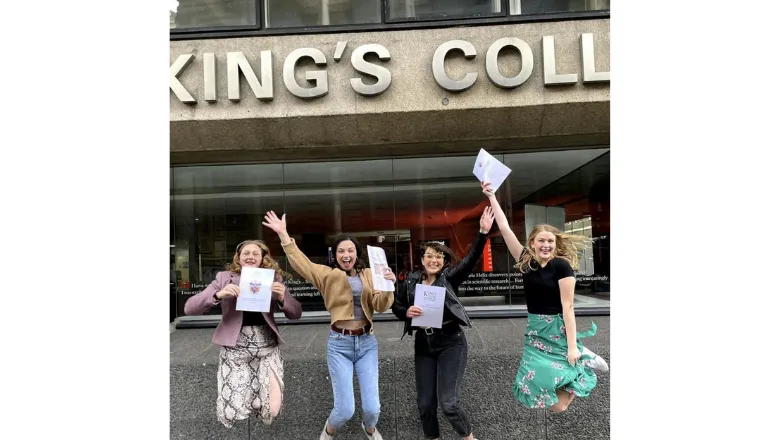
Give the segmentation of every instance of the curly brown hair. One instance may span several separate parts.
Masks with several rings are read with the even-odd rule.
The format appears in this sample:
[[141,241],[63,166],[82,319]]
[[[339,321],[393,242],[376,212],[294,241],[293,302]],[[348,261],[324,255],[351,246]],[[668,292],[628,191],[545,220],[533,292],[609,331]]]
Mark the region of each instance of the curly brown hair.
[[272,269],[280,276],[284,279],[290,280],[292,276],[280,268],[278,264],[271,256],[270,250],[264,242],[260,240],[246,240],[238,244],[231,263],[226,264],[226,270],[231,272],[240,274],[241,270],[240,259],[240,254],[243,247],[249,244],[257,245],[262,250],[262,258],[260,267]]
[[568,263],[575,271],[579,269],[578,253],[586,248],[591,241],[590,239],[584,236],[567,234],[553,226],[545,224],[541,224],[534,227],[529,237],[528,241],[529,245],[525,246],[525,249],[515,267],[522,273],[527,273],[531,270],[536,269],[531,267],[531,261],[539,262],[538,257],[530,244],[533,242],[538,234],[543,231],[552,233],[555,237],[555,246],[554,257],[562,259]]

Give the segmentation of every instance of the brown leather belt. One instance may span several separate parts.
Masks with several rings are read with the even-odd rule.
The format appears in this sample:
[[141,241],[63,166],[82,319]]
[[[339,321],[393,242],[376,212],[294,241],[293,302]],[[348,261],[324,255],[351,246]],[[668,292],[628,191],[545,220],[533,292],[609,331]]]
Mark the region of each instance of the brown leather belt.
[[331,326],[331,330],[338,333],[345,335],[354,336],[359,336],[368,333],[369,326],[363,328],[357,329],[343,329],[338,327],[333,324]]

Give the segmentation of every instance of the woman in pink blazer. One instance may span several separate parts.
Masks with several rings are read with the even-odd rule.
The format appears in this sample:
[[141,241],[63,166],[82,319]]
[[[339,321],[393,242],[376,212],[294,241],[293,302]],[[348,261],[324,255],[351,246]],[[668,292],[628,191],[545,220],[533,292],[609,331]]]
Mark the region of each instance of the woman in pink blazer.
[[[187,300],[184,309],[185,315],[201,315],[220,303],[222,310],[222,319],[211,340],[220,347],[218,375],[217,418],[229,429],[236,421],[243,420],[254,414],[268,426],[280,412],[284,387],[283,376],[283,361],[279,349],[283,341],[274,319],[274,313],[280,309],[288,319],[300,319],[302,310],[300,303],[290,294],[283,282],[289,275],[283,272],[271,257],[269,249],[261,240],[247,240],[238,245],[232,261],[205,290]],[[276,270],[276,279],[272,286],[272,297],[270,313],[236,311],[236,302],[239,295],[241,267],[261,267]]]

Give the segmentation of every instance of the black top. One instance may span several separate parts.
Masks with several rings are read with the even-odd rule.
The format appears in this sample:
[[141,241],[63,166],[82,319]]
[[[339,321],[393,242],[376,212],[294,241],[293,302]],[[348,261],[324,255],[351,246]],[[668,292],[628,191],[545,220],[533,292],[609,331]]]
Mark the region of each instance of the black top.
[[552,258],[545,267],[540,267],[536,261],[531,262],[531,270],[522,275],[527,304],[528,312],[532,314],[554,315],[563,313],[559,283],[561,279],[574,276],[574,272],[570,265],[564,260],[560,258]]
[[263,326],[268,325],[262,313],[260,312],[253,312],[243,311],[243,317],[242,326]]

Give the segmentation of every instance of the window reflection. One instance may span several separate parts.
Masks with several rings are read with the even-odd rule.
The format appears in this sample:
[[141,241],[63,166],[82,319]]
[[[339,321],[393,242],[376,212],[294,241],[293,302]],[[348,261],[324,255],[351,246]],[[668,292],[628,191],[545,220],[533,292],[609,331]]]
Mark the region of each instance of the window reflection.
[[567,12],[610,10],[610,0],[510,0],[510,14],[515,15],[542,14],[546,13]]
[[256,0],[169,0],[170,6],[170,29],[177,29],[252,26],[257,25],[256,14]]
[[415,19],[427,19],[461,17],[493,15],[502,12],[501,0],[388,0],[389,19],[396,19],[410,18]]
[[381,23],[381,0],[264,0],[265,27],[276,28],[339,25]]

